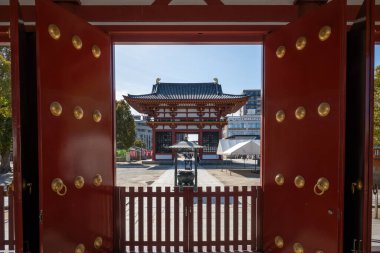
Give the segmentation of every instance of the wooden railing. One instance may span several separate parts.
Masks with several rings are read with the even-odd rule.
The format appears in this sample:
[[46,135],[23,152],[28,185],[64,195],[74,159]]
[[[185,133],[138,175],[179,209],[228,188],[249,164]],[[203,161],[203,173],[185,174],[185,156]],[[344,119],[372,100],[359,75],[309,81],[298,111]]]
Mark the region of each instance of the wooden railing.
[[14,201],[13,194],[10,190],[9,194],[3,186],[0,186],[0,252],[13,252],[15,248],[14,231]]
[[261,221],[260,206],[262,193],[260,187],[244,187],[208,187],[204,188],[200,187],[195,191],[192,187],[176,188],[165,187],[149,188],[117,187],[117,193],[120,204],[116,214],[118,220],[119,252],[215,252],[248,251],[253,252],[261,250]]

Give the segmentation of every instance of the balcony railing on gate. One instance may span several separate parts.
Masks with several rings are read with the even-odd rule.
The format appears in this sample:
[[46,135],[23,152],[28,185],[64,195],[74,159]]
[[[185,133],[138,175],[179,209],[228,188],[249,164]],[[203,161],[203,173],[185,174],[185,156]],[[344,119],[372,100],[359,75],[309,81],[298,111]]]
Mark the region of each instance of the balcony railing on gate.
[[15,250],[14,229],[14,215],[13,217],[14,203],[13,192],[6,192],[4,187],[0,186],[0,252],[7,252]]
[[245,187],[199,187],[196,192],[192,187],[177,188],[162,187],[134,188],[117,187],[117,192],[119,200],[119,208],[116,214],[119,227],[117,232],[120,239],[119,244],[120,252],[206,252],[257,251],[261,250],[261,221],[260,206],[262,193],[260,187]]

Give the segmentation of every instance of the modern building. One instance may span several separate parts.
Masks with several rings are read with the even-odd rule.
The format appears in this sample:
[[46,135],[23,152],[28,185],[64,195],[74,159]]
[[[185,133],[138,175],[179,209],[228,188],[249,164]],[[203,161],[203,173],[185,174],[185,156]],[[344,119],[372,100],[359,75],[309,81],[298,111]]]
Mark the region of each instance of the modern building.
[[129,105],[139,112],[149,116],[147,123],[152,129],[153,157],[154,160],[172,159],[173,155],[171,150],[167,147],[183,139],[184,135],[195,135],[198,143],[204,147],[200,154],[200,159],[220,159],[216,153],[219,139],[222,139],[222,129],[227,124],[226,115],[233,113],[240,109],[248,101],[248,96],[242,95],[233,95],[223,93],[221,86],[215,78],[215,83],[160,83],[159,78],[153,86],[151,93],[140,95],[128,95],[124,97],[127,101]]
[[[261,101],[262,103],[261,96],[261,90],[259,89],[246,89],[248,90],[243,90],[243,94],[247,96],[249,96],[249,98],[246,104],[243,108],[243,114],[245,115],[253,113],[254,114],[261,114],[261,105],[262,107]],[[251,112],[248,111],[252,110],[251,111]]]
[[133,115],[133,116],[135,123],[135,127],[136,139],[138,139],[142,140],[145,144],[147,149],[152,149],[152,128],[148,126],[146,122],[147,122],[148,118],[147,116],[137,115]]
[[253,114],[247,114],[249,115],[235,116],[228,116],[227,120],[228,124],[224,127],[223,132],[223,138],[230,138],[236,136],[242,137],[246,136],[245,137],[249,136],[251,138],[260,139],[261,125],[261,115]]

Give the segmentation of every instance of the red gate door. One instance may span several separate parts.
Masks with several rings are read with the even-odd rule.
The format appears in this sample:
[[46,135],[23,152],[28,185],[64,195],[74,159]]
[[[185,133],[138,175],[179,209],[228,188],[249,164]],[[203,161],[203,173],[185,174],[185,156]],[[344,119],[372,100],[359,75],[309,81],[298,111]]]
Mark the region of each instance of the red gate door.
[[40,232],[41,252],[74,252],[78,253],[105,252],[113,252],[113,188],[114,184],[113,167],[113,89],[111,78],[111,45],[109,37],[84,21],[51,2],[44,0],[37,0],[36,5],[38,115],[39,152]]
[[344,189],[343,182],[345,143],[345,88],[346,46],[345,1],[336,0],[269,35],[265,40],[264,133],[263,152],[264,156],[263,185],[264,194],[263,231],[264,252],[314,252],[323,253],[341,252],[343,193]]

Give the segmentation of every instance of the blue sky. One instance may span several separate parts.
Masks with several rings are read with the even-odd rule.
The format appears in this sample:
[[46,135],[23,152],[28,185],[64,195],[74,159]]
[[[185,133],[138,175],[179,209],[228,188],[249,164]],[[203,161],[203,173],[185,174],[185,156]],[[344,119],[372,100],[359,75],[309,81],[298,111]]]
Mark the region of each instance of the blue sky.
[[[116,95],[117,99],[121,99],[122,95],[131,94],[141,94],[150,93],[152,87],[157,77],[161,77],[161,82],[212,82],[214,77],[217,77],[225,93],[241,94],[243,89],[257,89],[261,88],[262,82],[262,47],[259,45],[118,45],[115,49]],[[376,46],[375,55],[375,65],[380,65],[380,46]]]
[[262,82],[262,47],[255,45],[130,45],[126,46],[122,45],[115,48],[116,95],[117,99],[121,99],[121,95],[150,93],[152,87],[157,77],[161,77],[161,82],[189,82],[213,82],[213,78],[217,77],[225,93],[241,94],[243,89],[261,88]]

